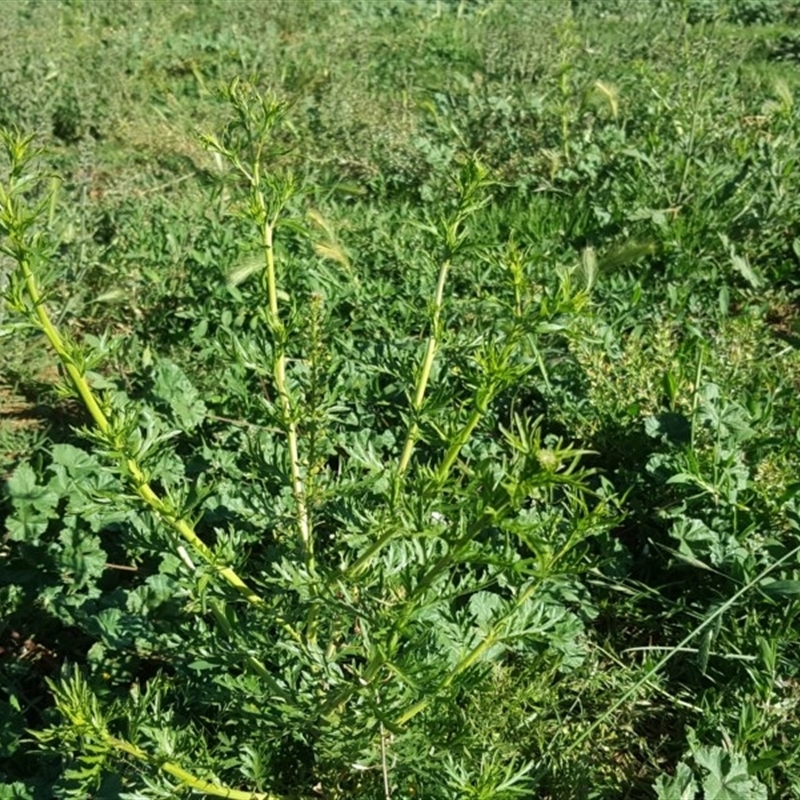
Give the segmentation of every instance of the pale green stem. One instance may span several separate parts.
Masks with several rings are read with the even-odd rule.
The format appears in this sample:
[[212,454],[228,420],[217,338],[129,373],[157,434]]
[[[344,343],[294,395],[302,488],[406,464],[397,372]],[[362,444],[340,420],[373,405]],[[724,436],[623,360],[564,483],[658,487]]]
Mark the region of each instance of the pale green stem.
[[[476,524],[461,537],[450,548],[448,554],[442,557],[422,578],[411,596],[407,598],[406,603],[407,611],[402,616],[398,615],[394,624],[395,629],[402,627],[412,615],[416,608],[416,600],[423,595],[432,584],[436,577],[449,567],[465,545],[480,531],[482,525]],[[373,657],[361,675],[362,684],[368,684],[377,677],[380,670],[387,662],[387,655],[380,653]],[[358,687],[349,687],[335,698],[327,703],[326,708],[334,707],[343,703],[356,691]],[[387,533],[380,541],[384,543],[391,537]]]
[[[440,484],[444,483],[451,468],[463,448],[468,441],[485,412],[476,408],[448,450],[436,473],[436,481]],[[348,576],[352,578],[358,577],[377,553],[390,541],[396,536],[403,533],[403,529],[396,529],[392,528],[377,539],[370,546],[348,570]]]
[[319,713],[324,716],[334,710],[342,707],[356,692],[365,687],[370,685],[377,677],[381,670],[387,663],[387,657],[382,653],[378,653],[372,659],[359,677],[357,683],[352,683],[327,698]]
[[227,798],[231,800],[281,800],[281,796],[272,793],[254,792],[233,789],[206,781],[193,775],[175,763],[158,759],[130,742],[107,734],[103,734],[104,741],[116,749],[153,766],[176,779],[183,785],[195,791],[216,797]]
[[443,485],[446,480],[449,472],[463,448],[469,440],[475,428],[485,414],[485,411],[475,407],[467,422],[448,449],[442,462],[436,472],[436,482]]
[[[246,664],[251,670],[265,681],[275,693],[285,699],[288,698],[288,693],[280,687],[261,661],[250,654],[246,654],[244,658]],[[210,599],[209,605],[216,620],[218,625],[229,639],[234,640],[234,631],[220,603],[215,599]],[[287,629],[299,642],[299,638],[290,627],[285,625],[283,629]]]
[[[431,326],[431,333],[428,340],[426,351],[417,383],[415,395],[412,404],[413,413],[418,413],[422,406],[434,361],[439,345],[438,339],[445,284],[451,261],[445,260],[440,267],[433,307]],[[419,433],[419,425],[415,419],[410,425],[396,475],[398,479],[402,477],[409,465]]]
[[399,727],[405,724],[426,708],[439,693],[448,687],[457,677],[476,663],[483,654],[498,641],[490,635],[488,636],[465,657],[430,694],[409,708],[395,720],[395,724]]
[[694,452],[697,428],[697,412],[700,402],[700,385],[702,380],[703,370],[703,348],[698,349],[698,356],[692,392],[691,428],[690,437],[690,450]]
[[[294,418],[291,398],[286,375],[286,356],[283,342],[276,342],[274,365],[273,370],[276,387],[280,400],[288,444],[292,490],[296,506],[299,531],[309,570],[313,570],[314,564],[313,542],[299,452],[297,427]],[[277,337],[282,330],[279,312],[274,257],[274,245],[273,241],[274,223],[268,220],[263,225],[263,241],[269,309],[272,327]]]
[[685,160],[678,194],[675,201],[670,204],[675,207],[679,207],[686,202],[686,192],[695,151],[699,114],[699,110],[701,102],[701,95],[704,89],[706,74],[707,60],[697,85],[697,89],[694,101],[693,111],[688,144],[683,151]]
[[366,550],[347,571],[347,574],[350,579],[355,579],[361,574],[372,559],[386,544],[396,536],[403,533],[405,529],[392,527],[375,541]]
[[[181,536],[205,562],[212,566],[219,575],[251,604],[262,607],[266,605],[265,601],[242,580],[232,568],[218,564],[214,553],[200,538],[192,526],[183,518],[177,515],[162,498],[158,496],[149,484],[143,471],[135,458],[123,455],[123,463],[130,477],[130,482],[135,492],[158,517]],[[66,372],[100,432],[110,440],[114,437],[113,427],[97,400],[83,373],[75,363],[68,347],[50,318],[44,305],[28,258],[20,257],[19,263],[25,282],[26,288],[40,326],[59,358]],[[298,635],[282,621],[277,621],[296,639]]]

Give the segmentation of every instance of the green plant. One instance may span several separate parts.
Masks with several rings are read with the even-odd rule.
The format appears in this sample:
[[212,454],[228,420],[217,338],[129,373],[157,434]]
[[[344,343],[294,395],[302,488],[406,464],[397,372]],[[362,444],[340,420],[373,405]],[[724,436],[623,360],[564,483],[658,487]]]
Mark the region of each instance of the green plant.
[[[424,228],[441,245],[425,350],[415,370],[408,413],[397,417],[407,432],[359,430],[351,442],[341,436],[341,403],[326,395],[325,382],[335,381],[323,336],[323,298],[281,291],[275,234],[286,228],[307,236],[292,216],[298,197],[274,134],[286,106],[235,81],[226,92],[235,114],[222,135],[204,138],[238,173],[246,191],[239,210],[260,237],[262,297],[253,315],[262,327],[253,339],[232,338],[232,352],[239,365],[269,379],[275,393],[265,408],[274,428],[248,469],[270,460],[291,494],[274,496],[274,520],[266,530],[215,529],[213,547],[199,535],[205,498],[221,488],[181,480],[170,440],[202,424],[207,409],[189,384],[163,364],[172,402],[173,429],[117,391],[101,391],[89,370],[103,357],[106,343],[97,339],[95,352],[66,339],[51,322],[37,277],[49,257],[45,237],[35,230],[43,204],[24,200],[35,191],[32,140],[4,134],[10,172],[1,199],[5,252],[18,262],[7,293],[11,306],[47,338],[65,371],[66,389],[82,400],[91,420],[88,435],[102,461],[88,461],[78,450],[61,450],[64,468],[86,500],[81,512],[96,530],[110,521],[93,506],[100,501],[139,529],[136,551],[161,559],[159,572],[182,600],[174,610],[195,632],[152,655],[165,660],[165,670],[126,700],[118,692],[107,707],[78,671],[51,685],[61,721],[36,735],[40,742],[77,760],[64,774],[64,791],[76,796],[99,786],[116,759],[140,762],[141,780],[166,792],[169,780],[218,796],[263,797],[273,791],[311,793],[312,774],[332,796],[359,790],[437,791],[441,776],[458,776],[455,784],[474,783],[479,796],[512,796],[526,780],[511,764],[459,762],[456,721],[446,703],[481,690],[490,664],[509,652],[537,651],[542,659],[560,659],[582,628],[559,591],[560,575],[579,571],[584,546],[613,520],[612,507],[589,488],[579,451],[556,440],[543,442],[539,423],[518,410],[497,418],[496,401],[537,368],[538,331],[563,329],[586,301],[563,273],[557,295],[534,298],[527,292],[523,253],[480,254],[470,242],[468,224],[486,200],[487,174],[476,162],[466,162],[449,207]],[[469,355],[447,379],[438,355],[458,341],[444,326],[448,275],[469,252],[507,274],[506,300],[480,338],[462,341]],[[261,754],[258,775],[242,765],[209,771],[208,760],[222,758],[196,724],[189,738],[170,720],[187,711],[206,671],[224,666],[218,724],[235,727],[239,750]],[[15,513],[11,539],[32,547],[54,517],[59,494],[38,486],[34,475],[21,467],[10,484]],[[309,747],[308,776],[292,786],[280,779],[274,751],[287,742]],[[72,593],[89,588],[106,558],[80,525],[74,530],[78,545],[95,559],[69,572]],[[136,621],[111,604],[98,618],[110,643]],[[253,792],[224,787],[217,782],[238,767],[262,788]],[[408,757],[422,736],[433,748],[425,766]],[[87,481],[105,463],[123,483]],[[349,457],[333,471],[327,459],[338,449]],[[195,775],[179,765],[192,760],[201,766]],[[311,324],[306,336],[300,326],[303,313]],[[480,437],[484,454],[470,448]]]
[[679,763],[675,775],[670,778],[660,777],[654,786],[659,800],[670,800],[674,798],[693,800],[697,795],[697,783],[695,777],[698,773],[703,775],[702,782],[703,800],[721,800],[725,798],[732,800],[767,800],[767,788],[749,773],[747,759],[738,754],[718,746],[708,747],[701,746],[695,737],[690,735],[691,758],[695,764],[698,771],[694,772],[685,760]]
[[[287,795],[319,787],[331,796],[477,796],[521,792],[549,798],[651,796],[657,776],[679,770],[688,728],[709,753],[721,742],[774,797],[791,796],[800,784],[797,643],[798,262],[797,71],[791,63],[791,7],[768,27],[725,24],[762,4],[602,1],[562,4],[389,2],[184,2],[180,4],[62,3],[59,7],[11,0],[6,7],[0,117],[11,128],[36,131],[43,148],[18,199],[42,210],[27,232],[40,235],[34,272],[44,308],[114,430],[129,424],[124,438],[159,506],[145,504],[123,459],[78,431],[98,428],[48,347],[25,286],[4,284],[0,389],[0,795],[45,800],[94,784],[93,797],[176,795],[179,782],[158,764],[189,770],[184,782]],[[275,115],[259,183],[270,206],[273,181],[293,184],[276,224],[253,213],[253,148],[238,114],[205,148],[193,131],[217,129],[233,98],[212,88],[242,73],[257,74],[292,104],[266,103]],[[557,623],[520,631],[524,580]],[[277,317],[271,313],[264,222],[272,229]],[[264,601],[250,605],[217,570],[226,566]],[[508,639],[475,651],[506,611]],[[211,562],[195,551],[180,518],[209,549]],[[705,768],[687,758],[699,794]],[[370,688],[358,682],[384,656]],[[27,731],[52,732],[38,749]]]

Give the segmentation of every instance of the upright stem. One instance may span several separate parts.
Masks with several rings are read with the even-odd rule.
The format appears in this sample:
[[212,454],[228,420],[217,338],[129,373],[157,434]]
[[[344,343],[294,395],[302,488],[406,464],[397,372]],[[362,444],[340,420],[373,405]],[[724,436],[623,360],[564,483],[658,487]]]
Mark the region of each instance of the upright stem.
[[286,373],[286,362],[285,345],[283,341],[283,327],[279,315],[273,246],[274,222],[268,219],[264,222],[262,230],[270,323],[275,339],[275,354],[273,372],[276,387],[280,401],[283,420],[286,432],[289,455],[292,490],[296,506],[297,519],[301,541],[306,554],[307,567],[312,570],[314,566],[313,539],[307,506],[304,481],[299,453],[297,425],[295,421]]
[[458,457],[462,449],[469,440],[475,428],[483,417],[486,412],[480,408],[475,408],[472,412],[467,422],[458,434],[448,449],[442,462],[436,472],[436,480],[438,484],[443,485],[448,477],[450,470]]
[[[443,306],[444,288],[451,261],[447,259],[442,262],[439,272],[433,306],[431,325],[431,331],[427,344],[426,352],[418,379],[414,398],[412,402],[412,409],[415,416],[421,409],[424,399],[432,368],[439,344],[441,323],[441,313]],[[410,462],[416,442],[419,436],[419,424],[415,418],[409,427],[402,455],[397,468],[396,478],[400,479],[404,474]]]

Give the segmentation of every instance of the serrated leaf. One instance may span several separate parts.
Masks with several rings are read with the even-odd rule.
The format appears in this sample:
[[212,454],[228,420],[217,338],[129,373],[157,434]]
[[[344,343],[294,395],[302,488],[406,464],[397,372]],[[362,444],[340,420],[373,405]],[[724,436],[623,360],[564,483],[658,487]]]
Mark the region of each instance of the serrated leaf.
[[39,496],[42,487],[38,487],[36,475],[31,467],[28,463],[23,463],[18,466],[7,482],[7,488],[12,500],[31,500]]
[[124,613],[118,608],[113,607],[104,609],[94,617],[92,626],[97,632],[105,643],[112,649],[118,649],[125,646],[127,642],[123,629]]
[[155,371],[153,391],[157,397],[167,403],[176,422],[185,430],[190,431],[202,422],[206,415],[207,408],[199,393],[185,374],[177,365],[172,362],[164,360],[159,363]]
[[654,787],[658,800],[694,800],[697,793],[697,787],[691,769],[684,763],[679,763],[673,777],[661,776],[655,781]]
[[70,476],[77,479],[100,470],[101,466],[94,456],[81,449],[69,444],[55,444],[52,449],[52,459],[53,463],[63,465],[68,471]]
[[12,694],[9,702],[0,699],[0,749],[6,756],[10,756],[19,749],[20,740],[25,724],[25,719],[19,708],[19,702],[16,696]]
[[146,614],[155,609],[165,601],[174,595],[176,591],[175,581],[167,575],[160,573],[147,577],[144,584],[137,587],[129,592],[127,600],[127,610],[135,614]]
[[48,487],[38,485],[36,476],[30,464],[22,463],[14,472],[7,482],[7,489],[12,501],[15,511],[6,521],[9,540],[35,544],[46,531],[50,522],[56,515],[56,509],[59,499],[59,494]]
[[74,518],[65,518],[63,522],[71,522],[59,533],[59,540],[63,546],[59,559],[59,566],[64,580],[72,584],[74,588],[81,588],[90,582],[92,578],[96,578],[103,574],[107,559],[106,554],[102,549],[99,537],[93,535],[76,524]]
[[475,621],[480,629],[485,631],[490,629],[495,619],[499,617],[503,607],[503,602],[498,594],[486,591],[480,591],[471,596],[469,603],[469,610]]
[[26,785],[20,782],[8,784],[0,784],[0,800],[33,800],[34,796],[30,788]]
[[724,750],[717,746],[708,748],[699,746],[693,753],[695,761],[708,772],[703,781],[704,800],[766,800],[767,796],[766,787],[755,778],[749,775],[747,760],[741,755]]

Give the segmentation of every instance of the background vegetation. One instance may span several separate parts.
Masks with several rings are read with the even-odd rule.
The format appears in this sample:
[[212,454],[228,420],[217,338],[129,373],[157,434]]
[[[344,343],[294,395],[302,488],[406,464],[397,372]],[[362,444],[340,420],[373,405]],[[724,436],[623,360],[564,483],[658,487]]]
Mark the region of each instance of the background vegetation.
[[[153,798],[233,791],[232,797],[495,798],[800,798],[800,517],[800,356],[800,6],[793,0],[385,0],[120,2],[8,0],[0,36],[0,127],[35,134],[39,161],[4,160],[0,319],[0,517],[0,798]],[[49,346],[17,263],[27,252],[66,346],[61,360]],[[268,285],[257,197],[281,213],[274,252],[278,286]],[[92,386],[112,422],[106,431],[75,397],[75,373]],[[263,185],[252,181],[259,113],[268,117]],[[8,191],[36,206],[37,239],[20,223]],[[222,564],[256,588],[261,604],[236,597]],[[162,500],[149,504],[131,457]],[[192,550],[183,522],[209,547]]]

